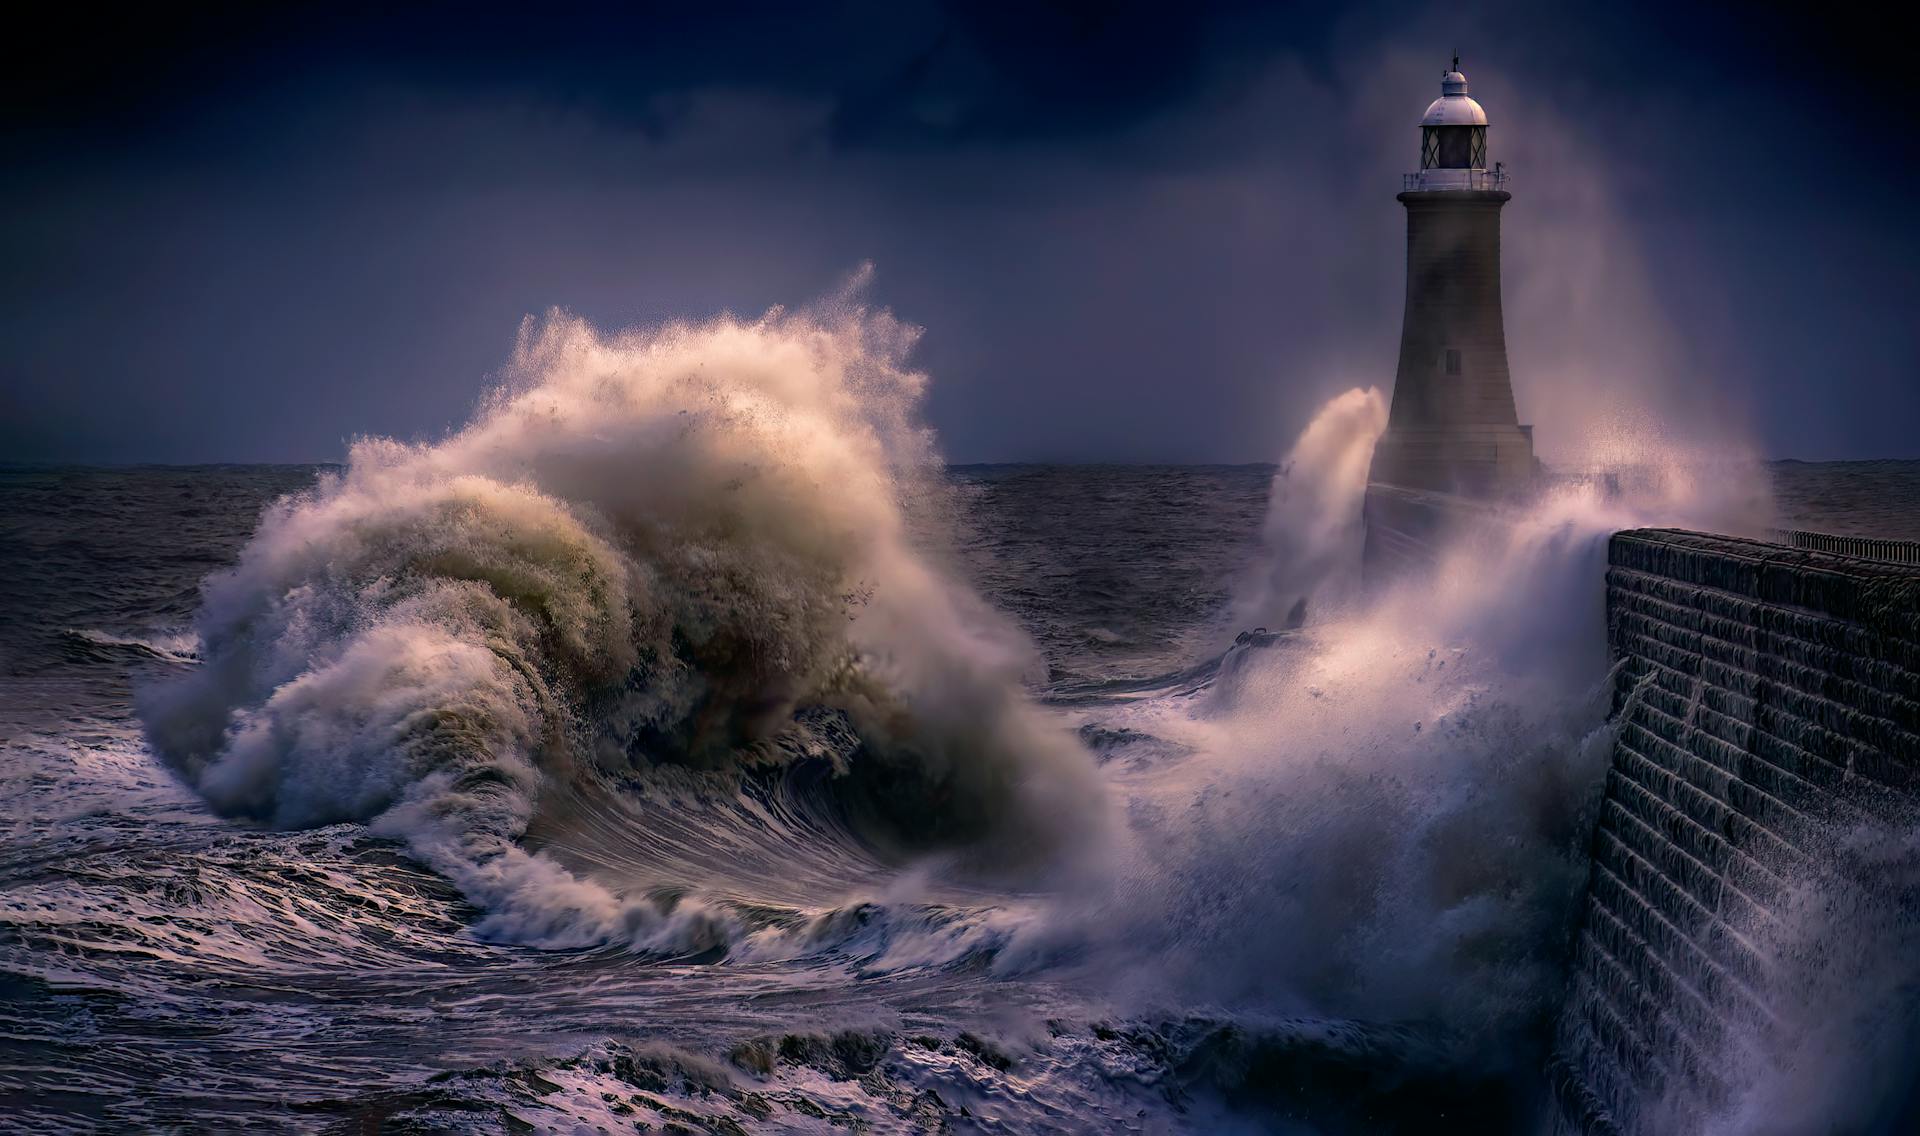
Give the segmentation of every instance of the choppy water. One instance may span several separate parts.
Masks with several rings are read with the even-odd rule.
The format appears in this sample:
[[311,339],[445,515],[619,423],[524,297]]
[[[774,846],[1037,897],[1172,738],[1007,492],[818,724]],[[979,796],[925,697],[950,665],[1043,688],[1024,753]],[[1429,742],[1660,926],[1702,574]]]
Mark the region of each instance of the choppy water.
[[[147,740],[155,700],[215,665],[272,669],[266,653],[210,660],[200,581],[234,562],[271,501],[312,487],[317,470],[284,466],[0,471],[0,817],[0,1113],[14,1129],[233,1131],[876,1131],[1381,1131],[1433,1125],[1520,1130],[1531,1113],[1534,1050],[1556,979],[1551,923],[1579,881],[1578,818],[1605,742],[1579,681],[1560,695],[1514,694],[1503,675],[1536,673],[1498,627],[1481,642],[1436,623],[1402,641],[1364,620],[1227,658],[1234,598],[1259,563],[1272,469],[1019,467],[953,469],[930,512],[943,536],[926,554],[1019,624],[1039,654],[1021,673],[1043,724],[1074,740],[1116,834],[1053,818],[1093,847],[1091,864],[972,863],[969,846],[1000,840],[999,817],[941,830],[942,798],[861,779],[861,719],[803,708],[803,729],[774,738],[779,760],[612,766],[563,781],[549,766],[517,847],[558,873],[539,886],[595,892],[541,924],[521,892],[490,891],[498,849],[441,854],[436,829],[315,814],[288,828],[284,779],[274,805],[213,808]],[[1920,497],[1920,463],[1775,467],[1792,526],[1883,533]],[[327,702],[326,737],[346,737],[375,711]],[[340,545],[297,586],[312,588],[351,553]],[[581,931],[609,895],[617,934]],[[1590,558],[1570,557],[1573,594],[1593,575]],[[274,727],[317,730],[311,708]]]
[[1771,463],[1767,468],[1782,527],[1883,539],[1920,540],[1920,462],[1891,460],[1813,463],[1793,461]]

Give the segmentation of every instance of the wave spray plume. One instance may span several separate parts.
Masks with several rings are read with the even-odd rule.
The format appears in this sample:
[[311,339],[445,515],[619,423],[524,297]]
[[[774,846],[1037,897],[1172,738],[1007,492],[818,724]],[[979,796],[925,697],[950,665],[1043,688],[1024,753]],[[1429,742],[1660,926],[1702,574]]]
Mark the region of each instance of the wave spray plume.
[[858,744],[831,750],[849,812],[885,851],[956,845],[977,865],[1025,864],[1094,846],[1104,825],[1104,802],[1085,753],[1020,691],[1028,652],[1017,635],[915,548],[907,503],[933,491],[933,439],[915,420],[926,378],[903,364],[917,332],[848,298],[818,309],[606,335],[562,313],[525,325],[505,381],[463,429],[433,445],[361,439],[343,470],[270,508],[235,568],[208,580],[198,621],[204,664],[174,686],[147,692],[142,711],[153,744],[218,810],[289,828],[359,820],[402,840],[488,912],[479,933],[551,946],[616,941],[653,949],[694,949],[729,937],[729,915],[697,903],[623,898],[519,843],[549,787],[646,776],[664,763],[725,770],[828,752],[795,712],[816,707],[850,725]]

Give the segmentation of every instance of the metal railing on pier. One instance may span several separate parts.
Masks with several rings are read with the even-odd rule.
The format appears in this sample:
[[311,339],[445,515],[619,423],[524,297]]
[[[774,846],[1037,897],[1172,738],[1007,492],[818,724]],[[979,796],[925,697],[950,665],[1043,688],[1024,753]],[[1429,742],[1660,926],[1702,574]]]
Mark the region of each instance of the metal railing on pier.
[[1840,535],[1789,529],[1774,531],[1773,536],[1778,542],[1795,548],[1905,565],[1920,566],[1920,541],[1896,540]]

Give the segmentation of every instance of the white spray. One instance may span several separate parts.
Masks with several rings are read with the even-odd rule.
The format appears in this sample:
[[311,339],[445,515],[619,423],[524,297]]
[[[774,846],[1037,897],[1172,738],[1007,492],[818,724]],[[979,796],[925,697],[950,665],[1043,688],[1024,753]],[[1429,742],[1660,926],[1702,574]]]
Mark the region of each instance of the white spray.
[[155,745],[218,809],[292,827],[358,819],[402,840],[488,912],[481,933],[551,945],[614,941],[673,948],[706,946],[732,933],[725,913],[621,898],[515,843],[538,809],[543,783],[603,771],[636,776],[662,760],[712,766],[767,759],[802,705],[833,706],[849,716],[863,744],[851,773],[881,771],[877,812],[901,840],[969,840],[987,861],[1024,861],[1097,846],[1105,809],[1088,760],[1068,735],[1024,699],[1018,682],[1026,648],[984,606],[913,550],[902,504],[935,466],[930,436],[915,421],[925,379],[902,364],[915,331],[845,300],[816,311],[604,335],[564,314],[525,327],[506,380],[466,427],[435,445],[360,440],[343,471],[270,509],[235,568],[208,581],[199,621],[205,664],[175,687],[148,693],[143,713]]
[[1362,505],[1373,449],[1387,422],[1387,402],[1376,388],[1354,389],[1335,397],[1315,416],[1275,473],[1263,533],[1262,563],[1236,605],[1240,622],[1282,624],[1302,602],[1323,608],[1350,598],[1354,573],[1346,571],[1344,580],[1334,577],[1358,563],[1363,536]]
[[[1336,605],[1268,649],[1236,649],[1207,699],[1169,699],[1116,708],[1124,726],[1175,744],[1186,756],[1148,764],[1124,779],[1129,821],[1120,886],[1131,902],[1115,950],[1135,956],[1138,993],[1152,1001],[1187,1006],[1196,998],[1281,1013],[1431,1024],[1460,1041],[1482,1072],[1506,1059],[1524,1082],[1560,995],[1567,940],[1586,873],[1586,846],[1611,747],[1603,583],[1607,538],[1617,529],[1680,520],[1713,525],[1721,501],[1677,468],[1636,495],[1635,484],[1597,478],[1552,488],[1500,524],[1455,540],[1432,569],[1362,601]],[[1378,394],[1354,390],[1335,399],[1304,433],[1277,482],[1257,595],[1270,616],[1300,596],[1350,583],[1359,572],[1359,509],[1373,443],[1385,421]]]

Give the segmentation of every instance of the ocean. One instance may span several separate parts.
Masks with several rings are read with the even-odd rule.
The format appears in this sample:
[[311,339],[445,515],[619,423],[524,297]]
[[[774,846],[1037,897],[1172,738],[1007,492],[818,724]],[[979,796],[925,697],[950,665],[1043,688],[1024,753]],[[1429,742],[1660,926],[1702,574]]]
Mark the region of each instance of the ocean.
[[[0,787],[6,802],[0,857],[0,1112],[10,1130],[41,1132],[1339,1132],[1529,1130],[1608,740],[1599,576],[1607,531],[1661,518],[1574,496],[1518,523],[1512,543],[1417,588],[1370,601],[1351,586],[1355,484],[1290,467],[934,466],[907,419],[872,410],[896,376],[881,363],[791,362],[817,385],[708,378],[593,340],[533,349],[534,378],[439,444],[360,443],[348,465],[0,469]],[[1767,466],[1783,527],[1913,537],[1920,462]],[[641,376],[610,397],[602,363],[569,378],[589,347]],[[1282,630],[1290,589],[1313,597],[1304,628]],[[1331,535],[1301,554],[1303,508]],[[778,414],[738,390],[788,398]]]

